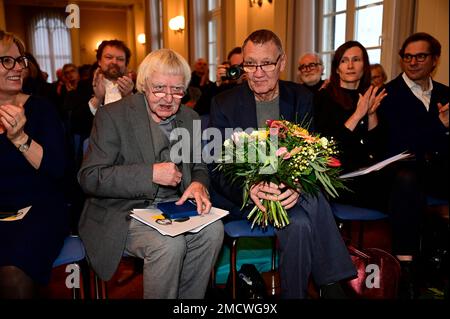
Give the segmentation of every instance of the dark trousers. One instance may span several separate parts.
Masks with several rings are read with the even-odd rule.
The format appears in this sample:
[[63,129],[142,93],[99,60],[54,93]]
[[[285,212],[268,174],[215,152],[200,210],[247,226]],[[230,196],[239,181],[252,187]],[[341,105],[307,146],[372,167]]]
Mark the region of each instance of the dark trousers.
[[345,245],[336,225],[330,206],[323,195],[319,193],[317,197],[309,196],[302,196],[297,205],[289,210],[289,216],[290,222],[289,226],[277,231],[280,250],[280,274],[282,298],[305,298],[310,274],[317,285],[321,286],[356,276],[356,271]]
[[356,177],[347,184],[352,192],[342,193],[337,201],[343,203],[361,207],[376,209],[384,212],[389,215],[392,232],[392,253],[395,255],[417,255],[419,251],[420,236],[426,204],[424,179],[420,171],[419,167],[415,161],[403,161],[391,165],[382,169],[382,170],[365,175]]
[[[289,210],[290,225],[276,232],[279,244],[279,269],[281,284],[281,292],[282,298],[306,298],[308,282],[310,275],[318,286],[325,285],[356,276],[356,271],[338,229],[328,202],[320,192],[317,197],[307,196],[302,196],[297,205]],[[213,190],[211,194],[211,199],[214,206],[229,210],[232,215],[233,219],[245,219],[253,205],[241,211],[237,206]]]

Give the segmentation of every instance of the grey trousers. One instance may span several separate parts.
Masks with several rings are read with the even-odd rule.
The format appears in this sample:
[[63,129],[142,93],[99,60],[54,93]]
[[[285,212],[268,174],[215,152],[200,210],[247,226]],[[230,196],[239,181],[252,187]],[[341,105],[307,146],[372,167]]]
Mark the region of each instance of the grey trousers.
[[211,271],[214,266],[223,243],[223,224],[220,220],[209,225],[197,233],[187,233],[175,237],[163,236],[159,232],[148,226],[132,219],[129,228],[125,251],[129,255],[144,259],[143,283],[145,299],[161,299],[165,298],[174,299],[199,299],[204,298],[210,276]]

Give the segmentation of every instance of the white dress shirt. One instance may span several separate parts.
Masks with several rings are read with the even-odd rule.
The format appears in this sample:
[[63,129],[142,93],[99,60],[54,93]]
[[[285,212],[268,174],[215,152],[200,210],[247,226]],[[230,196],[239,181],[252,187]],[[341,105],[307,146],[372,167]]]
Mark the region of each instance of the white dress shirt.
[[416,83],[407,76],[406,73],[403,73],[402,76],[405,82],[415,96],[424,104],[425,108],[429,111],[429,108],[433,86],[431,78],[428,78],[429,83],[428,88],[428,90],[422,90],[421,86]]
[[[105,78],[103,81],[105,88],[105,92],[104,103],[100,105],[102,105],[114,102],[120,100],[122,97],[117,83],[115,83]],[[90,99],[89,101],[89,108],[93,115],[95,115],[97,108],[95,108],[92,104]]]

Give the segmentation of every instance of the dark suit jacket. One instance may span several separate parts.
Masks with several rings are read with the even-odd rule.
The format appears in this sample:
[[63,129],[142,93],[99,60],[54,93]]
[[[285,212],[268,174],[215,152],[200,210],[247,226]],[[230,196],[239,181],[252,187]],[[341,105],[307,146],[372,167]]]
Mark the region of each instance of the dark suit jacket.
[[433,88],[429,110],[428,113],[423,103],[414,95],[405,82],[400,74],[398,77],[387,84],[386,89],[388,94],[381,103],[378,114],[387,125],[388,135],[388,153],[391,155],[407,150],[416,154],[417,158],[420,160],[431,154],[448,157],[448,144],[449,140],[448,131],[439,119],[437,103],[445,104],[449,102],[448,96],[449,92],[449,87],[437,82],[433,81]]
[[[253,93],[250,89],[247,82],[232,89],[226,91],[213,98],[211,106],[210,119],[209,126],[217,128],[221,131],[221,135],[224,140],[230,136],[225,136],[225,128],[230,128],[234,129],[239,128],[245,129],[250,128],[257,128],[256,101]],[[313,129],[312,116],[312,99],[313,95],[310,91],[299,84],[280,80],[279,84],[280,100],[279,98],[280,115],[281,119],[301,124],[310,123],[309,130]],[[211,175],[211,182],[214,189],[237,205],[242,206],[242,196],[243,192],[242,187],[236,184],[230,185],[230,181],[216,171],[212,170]]]
[[[152,182],[153,168],[155,157],[148,114],[143,94],[136,94],[99,108],[96,114],[87,152],[78,175],[79,182],[88,197],[80,219],[79,228],[79,233],[85,245],[91,265],[103,281],[110,279],[116,270],[124,251],[129,224],[128,214],[134,208],[142,208],[151,204],[157,195],[158,185]],[[176,116],[176,126],[188,130],[191,140],[182,144],[189,143],[191,152],[192,148],[200,150],[200,120],[195,126],[192,120],[200,118],[193,110],[181,106]],[[181,185],[182,193],[189,186],[192,181],[198,181],[208,187],[209,181],[208,173],[205,163],[182,163],[182,169],[183,179]]]

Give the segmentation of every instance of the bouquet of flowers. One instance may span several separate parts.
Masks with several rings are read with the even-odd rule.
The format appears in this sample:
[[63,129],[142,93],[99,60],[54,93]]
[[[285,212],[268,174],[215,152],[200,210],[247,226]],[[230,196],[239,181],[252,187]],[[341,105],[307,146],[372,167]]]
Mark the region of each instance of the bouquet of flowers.
[[[231,138],[224,141],[222,155],[218,161],[217,169],[221,171],[232,183],[239,182],[244,184],[244,195],[243,208],[249,201],[250,187],[261,182],[281,184],[304,193],[315,195],[321,189],[334,198],[338,196],[337,190],[345,187],[339,178],[340,162],[336,157],[338,153],[334,140],[310,134],[307,129],[285,120],[271,120],[266,123],[266,129],[247,133],[243,131],[234,133]],[[252,227],[256,224],[265,227],[270,223],[278,228],[282,228],[289,224],[289,219],[286,211],[279,201],[267,200],[263,199],[262,204],[266,211],[262,211],[256,205],[248,215],[248,219],[252,221]]]

